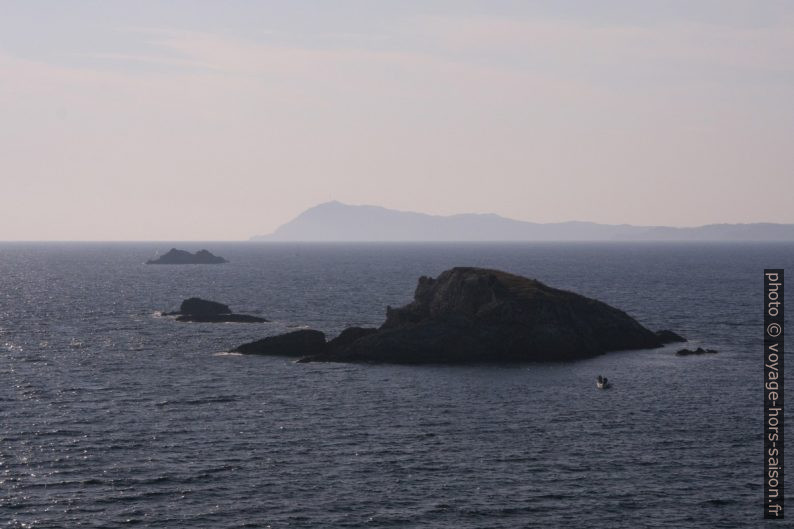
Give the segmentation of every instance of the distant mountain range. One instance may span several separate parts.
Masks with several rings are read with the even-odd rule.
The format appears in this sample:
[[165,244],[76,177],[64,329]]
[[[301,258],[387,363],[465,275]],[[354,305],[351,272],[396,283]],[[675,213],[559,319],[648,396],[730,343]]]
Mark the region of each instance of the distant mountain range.
[[273,234],[251,237],[257,241],[336,241],[353,242],[376,241],[560,241],[794,241],[794,224],[755,223],[751,224],[714,224],[697,227],[680,228],[657,226],[610,225],[587,222],[537,223],[515,220],[492,214],[464,214],[441,216],[392,210],[382,207],[366,205],[354,206],[334,201],[312,207],[280,227]]

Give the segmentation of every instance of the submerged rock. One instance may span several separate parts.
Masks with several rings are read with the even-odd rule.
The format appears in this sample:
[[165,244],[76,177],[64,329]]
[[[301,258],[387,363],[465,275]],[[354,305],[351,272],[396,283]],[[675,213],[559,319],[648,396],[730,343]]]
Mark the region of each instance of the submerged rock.
[[181,305],[179,312],[169,313],[164,313],[167,315],[173,315],[177,316],[176,320],[182,322],[228,322],[255,323],[268,322],[263,318],[241,314],[236,314],[232,312],[228,305],[217,302],[194,297],[184,300]]
[[454,268],[444,272],[437,278],[420,277],[413,302],[402,308],[387,308],[387,319],[379,329],[349,328],[322,348],[301,361],[410,363],[450,363],[560,361],[590,357],[611,351],[660,347],[675,334],[668,331],[658,334],[646,328],[622,311],[599,301],[570,292],[551,288],[538,281],[495,270],[475,268]]
[[698,347],[698,348],[694,350],[686,349],[682,349],[676,352],[677,357],[678,356],[701,355],[704,354],[715,354],[719,352],[712,349],[703,349],[702,347]]
[[216,256],[210,252],[203,249],[195,253],[191,253],[187,251],[172,248],[165,254],[156,259],[147,261],[146,264],[218,264],[227,263],[228,261],[220,256]]
[[317,354],[326,350],[327,345],[324,333],[314,330],[303,329],[276,336],[269,337],[241,345],[232,351],[237,353],[283,356],[304,356]]

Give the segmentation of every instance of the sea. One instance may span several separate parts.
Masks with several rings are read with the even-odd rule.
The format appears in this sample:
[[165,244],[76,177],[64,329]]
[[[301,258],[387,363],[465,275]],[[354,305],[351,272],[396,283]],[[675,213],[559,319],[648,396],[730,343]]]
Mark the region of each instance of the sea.
[[[783,527],[786,522],[763,522],[763,268],[794,269],[794,245],[765,243],[365,244],[140,242],[136,243],[0,243],[0,528],[525,528],[728,528]],[[718,355],[676,357],[677,344],[654,350],[616,352],[577,362],[514,365],[422,366],[318,363],[300,364],[289,358],[229,354],[240,343],[300,328],[319,329],[331,337],[349,325],[378,326],[388,307],[410,303],[419,276],[434,276],[453,266],[480,266],[508,271],[602,300],[625,311],[653,330],[670,329],[690,339],[686,347],[716,348]],[[181,323],[163,314],[193,296],[224,302],[236,312],[265,316],[271,323]],[[205,248],[230,260],[224,265],[152,266],[143,262],[173,247],[194,251]],[[614,384],[610,390],[596,390],[595,377],[601,373]]]

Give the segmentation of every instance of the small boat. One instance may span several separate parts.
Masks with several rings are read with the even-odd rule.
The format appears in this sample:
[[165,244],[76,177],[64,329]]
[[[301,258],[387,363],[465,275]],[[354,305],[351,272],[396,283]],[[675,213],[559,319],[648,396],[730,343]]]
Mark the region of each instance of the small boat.
[[609,382],[607,378],[600,375],[597,378],[597,380],[596,385],[598,389],[606,389],[612,386]]

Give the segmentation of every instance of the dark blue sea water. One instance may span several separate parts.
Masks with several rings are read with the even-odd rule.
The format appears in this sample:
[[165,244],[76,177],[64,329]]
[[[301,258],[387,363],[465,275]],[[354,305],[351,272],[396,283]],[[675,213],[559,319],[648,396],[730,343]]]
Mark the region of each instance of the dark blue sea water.
[[[141,263],[171,244],[0,244],[0,527],[306,528],[425,527],[437,528],[598,527],[748,528],[762,526],[762,271],[764,267],[794,268],[794,245],[594,244],[435,245],[177,244],[191,251],[206,247],[232,261],[222,266],[146,266]],[[652,329],[671,329],[721,353],[702,357],[675,357],[675,348],[615,353],[577,363],[472,367],[297,364],[288,359],[223,354],[240,343],[305,325],[334,334],[347,325],[378,325],[387,306],[409,302],[417,279],[456,265],[488,265],[601,299],[627,311]],[[274,321],[266,324],[188,324],[157,316],[192,295],[229,303],[235,311],[260,314]],[[615,384],[610,391],[595,390],[595,375],[606,374]]]

